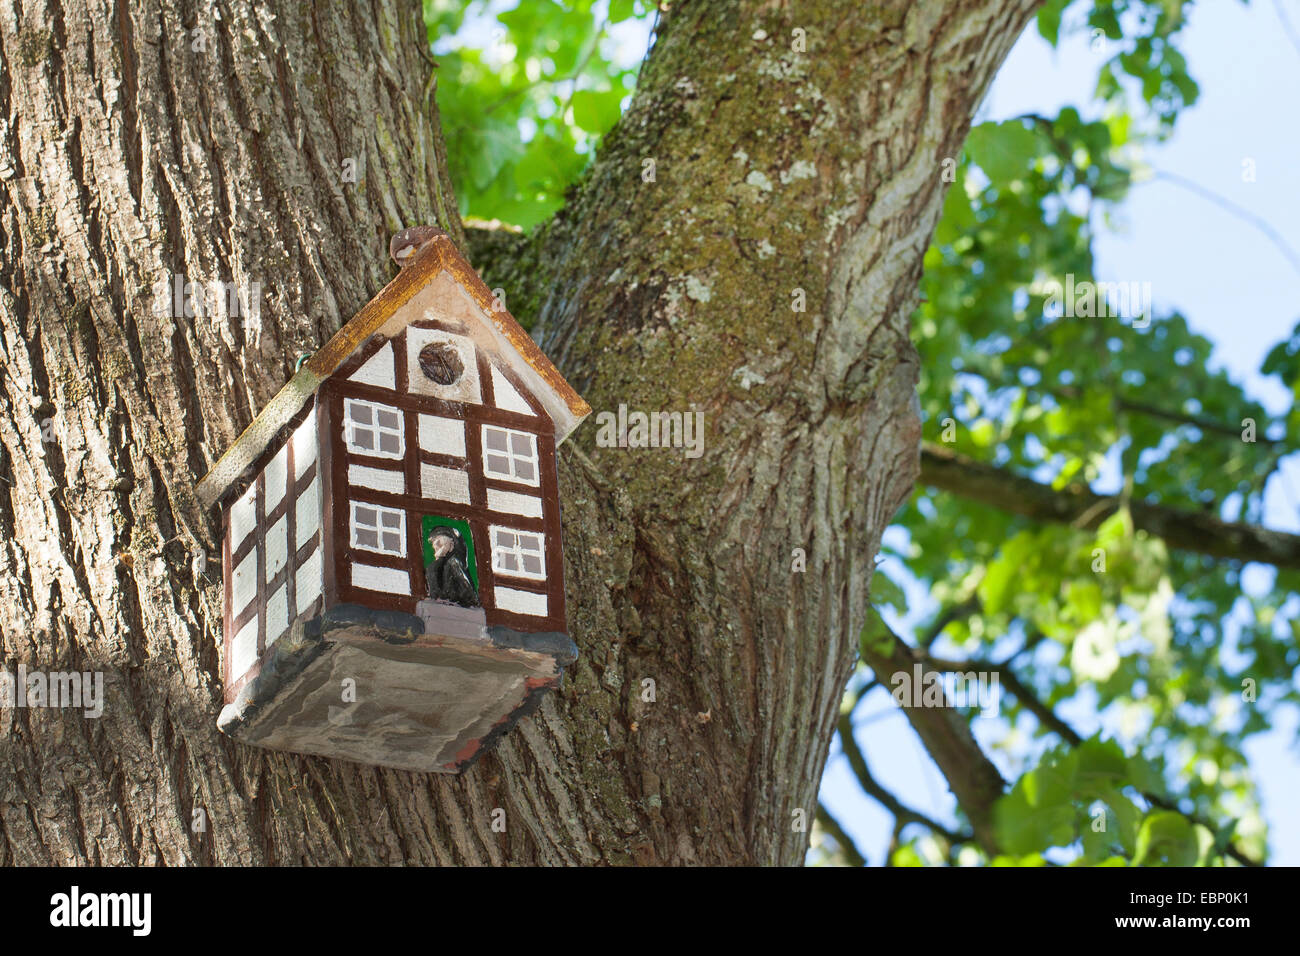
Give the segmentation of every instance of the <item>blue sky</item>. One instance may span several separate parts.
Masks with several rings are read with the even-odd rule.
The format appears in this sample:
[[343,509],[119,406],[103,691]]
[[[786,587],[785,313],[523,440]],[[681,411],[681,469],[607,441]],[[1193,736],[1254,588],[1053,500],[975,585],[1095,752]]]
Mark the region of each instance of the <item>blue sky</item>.
[[[1215,343],[1213,361],[1225,368],[1273,413],[1284,411],[1290,402],[1278,380],[1257,374],[1265,354],[1300,320],[1300,275],[1272,240],[1256,227],[1204,198],[1163,179],[1155,178],[1134,190],[1095,245],[1100,278],[1151,281],[1156,310],[1179,309],[1194,329]],[[1150,168],[1188,179],[1268,223],[1294,251],[1300,248],[1300,130],[1294,105],[1300,89],[1300,44],[1293,45],[1273,3],[1259,0],[1249,6],[1225,0],[1193,6],[1180,45],[1202,90],[1198,103],[1180,117],[1174,137],[1144,154]],[[1053,114],[1068,103],[1093,116],[1091,90],[1104,52],[1094,52],[1083,34],[1052,49],[1030,24],[999,73],[978,117],[997,121],[1033,111]],[[863,704],[856,735],[878,779],[907,804],[949,822],[955,804],[942,777],[889,697],[880,692]],[[1300,714],[1287,710],[1272,731],[1254,739],[1246,748],[1270,829],[1270,863],[1300,866],[1300,817],[1294,810],[1300,786]],[[820,795],[874,865],[881,862],[892,831],[891,817],[861,793],[836,747],[829,760]],[[1300,531],[1300,456],[1293,455],[1267,489],[1265,523],[1277,529]],[[1095,716],[1085,702],[1061,713],[1086,735],[1096,728]],[[1245,583],[1248,588],[1267,579],[1268,570],[1258,567]],[[1300,25],[1300,3],[1285,4],[1292,26]],[[1243,160],[1253,160],[1255,182],[1243,179]],[[926,615],[918,606],[908,621]]]

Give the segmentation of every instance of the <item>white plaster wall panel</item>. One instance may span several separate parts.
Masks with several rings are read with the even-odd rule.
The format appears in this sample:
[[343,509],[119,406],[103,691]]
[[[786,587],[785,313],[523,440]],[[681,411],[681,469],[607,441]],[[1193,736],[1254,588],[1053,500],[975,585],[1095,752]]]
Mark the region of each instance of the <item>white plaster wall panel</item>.
[[421,468],[421,477],[422,495],[427,498],[464,504],[470,504],[469,475],[464,471],[422,463]]
[[423,414],[419,415],[419,443],[422,450],[462,458],[466,457],[465,430],[465,422],[458,420]]
[[287,456],[288,448],[287,443],[268,463],[263,473],[264,483],[264,514],[269,514],[283,499],[286,492],[287,474]]
[[546,595],[509,588],[497,587],[493,593],[498,610],[545,617],[548,612],[548,600]]
[[520,394],[509,380],[493,365],[491,369],[495,405],[499,408],[531,416],[536,414],[532,408]]
[[385,345],[369,359],[355,372],[351,375],[349,380],[361,383],[389,389],[395,389],[396,385],[394,355],[391,343]]
[[317,458],[317,424],[315,408],[313,408],[301,425],[297,428],[292,437],[293,447],[295,479],[302,477]]
[[250,602],[256,595],[258,590],[257,573],[257,549],[255,545],[236,568],[232,577],[232,615],[238,615]]
[[489,510],[504,513],[540,518],[543,514],[541,498],[529,495],[525,495],[493,488],[487,488],[487,506]]
[[319,477],[315,477],[299,496],[295,506],[295,534],[296,546],[300,549],[319,531],[321,516],[320,485]]
[[322,549],[318,546],[295,572],[295,587],[297,603],[296,614],[301,614],[307,611],[314,600],[321,595],[323,587]]
[[369,590],[393,594],[410,595],[409,573],[398,569],[376,567],[357,563],[353,563],[351,567],[352,586]]
[[[478,404],[482,401],[478,372],[477,355],[473,342],[467,337],[436,329],[407,328],[408,387],[411,392],[432,396],[449,401]],[[458,358],[461,369],[459,376],[449,383],[443,384],[435,381],[426,375],[420,364],[421,351],[431,345],[445,346]]]
[[239,545],[256,526],[256,514],[255,509],[256,487],[254,482],[245,493],[238,498],[232,506],[230,514],[230,544],[232,555]]
[[232,680],[236,680],[243,676],[255,662],[257,658],[257,646],[258,620],[256,615],[241,628],[232,641],[231,648],[231,674]]
[[405,481],[403,472],[399,470],[378,469],[367,466],[351,464],[348,470],[349,484],[396,494],[405,493]]
[[288,609],[287,584],[283,583],[268,600],[266,608],[265,645],[267,648],[286,631],[289,622]]
[[266,579],[268,583],[284,568],[287,562],[287,515],[283,515],[266,533],[265,547],[266,551]]

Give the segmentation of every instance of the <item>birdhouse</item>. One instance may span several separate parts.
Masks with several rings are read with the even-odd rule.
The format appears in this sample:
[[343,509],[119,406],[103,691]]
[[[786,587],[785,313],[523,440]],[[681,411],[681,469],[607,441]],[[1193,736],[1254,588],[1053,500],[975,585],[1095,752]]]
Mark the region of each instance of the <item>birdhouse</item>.
[[389,250],[402,267],[398,275],[299,369],[197,486],[205,506],[220,505],[223,521],[225,706],[217,722],[221,730],[249,744],[418,771],[457,773],[475,761],[559,683],[577,651],[566,630],[556,449],[591,411],[440,230],[419,226],[396,235]]

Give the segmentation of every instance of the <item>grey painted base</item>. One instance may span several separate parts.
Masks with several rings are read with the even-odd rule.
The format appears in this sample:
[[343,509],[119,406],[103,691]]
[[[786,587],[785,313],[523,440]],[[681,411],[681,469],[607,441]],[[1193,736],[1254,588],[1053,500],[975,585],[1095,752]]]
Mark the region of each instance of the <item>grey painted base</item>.
[[239,740],[272,749],[340,758],[362,763],[422,772],[459,773],[473,763],[522,717],[535,710],[547,690],[561,685],[562,668],[576,659],[576,648],[566,634],[520,632],[482,624],[482,611],[424,601],[417,616],[350,605],[333,606],[320,618],[296,626],[276,643],[260,672],[220,714],[218,728]]

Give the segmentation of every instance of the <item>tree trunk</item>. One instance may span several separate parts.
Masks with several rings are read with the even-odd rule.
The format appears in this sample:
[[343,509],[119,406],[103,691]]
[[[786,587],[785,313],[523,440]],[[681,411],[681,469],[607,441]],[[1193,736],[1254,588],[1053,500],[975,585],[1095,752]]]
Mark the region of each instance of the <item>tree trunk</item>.
[[[461,779],[415,774],[247,748],[218,734],[220,593],[216,519],[197,505],[192,487],[293,370],[391,277],[386,240],[401,226],[435,220],[463,241],[448,180],[418,4],[229,3],[197,13],[189,4],[0,2],[1,331],[5,356],[0,401],[0,630],[5,669],[103,671],[103,717],[50,708],[0,709],[0,863],[797,863],[805,850],[821,770],[857,645],[878,538],[917,476],[916,360],[906,323],[942,195],[941,159],[956,156],[978,100],[1035,3],[969,0],[917,3],[687,3],[664,15],[634,103],[561,216],[525,242],[481,250],[476,263],[596,410],[703,412],[703,451],[597,447],[598,421],[586,423],[560,461],[571,632],[582,653],[565,688]],[[209,300],[197,316],[171,316],[175,279],[260,293],[259,318]]]

